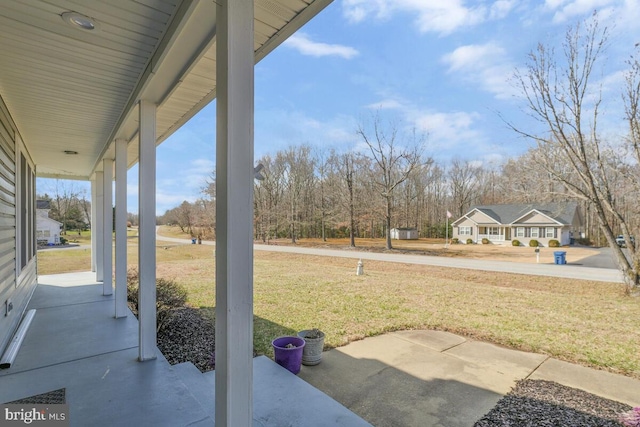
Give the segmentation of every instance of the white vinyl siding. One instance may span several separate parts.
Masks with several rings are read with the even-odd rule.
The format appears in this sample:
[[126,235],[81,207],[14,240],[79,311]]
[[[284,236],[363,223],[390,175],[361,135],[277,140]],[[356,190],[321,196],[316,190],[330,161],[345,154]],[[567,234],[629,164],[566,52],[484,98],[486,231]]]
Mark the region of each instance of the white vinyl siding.
[[8,315],[0,314],[0,354],[4,351],[20,321],[36,283],[35,200],[35,169],[26,150],[21,141],[20,137],[0,93],[0,307],[4,308],[5,301],[10,298],[14,307]]
[[15,271],[16,265],[16,174],[14,133],[0,110],[0,304],[4,303],[17,284]]

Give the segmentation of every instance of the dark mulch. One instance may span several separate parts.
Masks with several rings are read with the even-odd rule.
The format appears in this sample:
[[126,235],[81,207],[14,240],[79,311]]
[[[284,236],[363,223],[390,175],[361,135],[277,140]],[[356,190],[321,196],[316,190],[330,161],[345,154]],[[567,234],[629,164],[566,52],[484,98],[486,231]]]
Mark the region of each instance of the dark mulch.
[[158,332],[158,347],[170,364],[189,362],[193,363],[202,373],[213,369],[210,363],[215,347],[215,331],[211,322],[203,317],[196,308],[185,307],[174,310],[171,316]]
[[46,404],[50,405],[55,404],[66,404],[66,388],[56,390],[28,397],[10,402],[7,402],[7,404]]
[[499,426],[520,427],[617,427],[623,426],[618,420],[620,414],[631,409],[628,405],[591,394],[581,390],[561,385],[551,381],[535,380],[522,380],[517,383],[516,387],[497,403],[491,411],[475,423],[474,427],[495,427]]

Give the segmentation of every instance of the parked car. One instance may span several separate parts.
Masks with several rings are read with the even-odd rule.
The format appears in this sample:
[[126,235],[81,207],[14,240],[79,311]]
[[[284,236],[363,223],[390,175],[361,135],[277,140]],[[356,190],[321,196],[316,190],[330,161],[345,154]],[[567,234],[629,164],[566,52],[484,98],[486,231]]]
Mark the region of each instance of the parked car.
[[[623,235],[618,235],[616,238],[616,242],[619,247],[625,247],[627,246]],[[631,243],[635,248],[635,240],[634,236],[633,236],[630,237]]]

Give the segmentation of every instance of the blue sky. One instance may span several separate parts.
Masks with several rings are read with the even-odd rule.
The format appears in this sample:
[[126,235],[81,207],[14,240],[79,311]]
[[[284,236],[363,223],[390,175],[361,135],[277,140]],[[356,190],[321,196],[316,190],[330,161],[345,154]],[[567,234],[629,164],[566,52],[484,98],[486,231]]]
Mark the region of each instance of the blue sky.
[[[612,139],[624,134],[621,99],[625,61],[634,51],[634,45],[640,41],[640,2],[636,0],[475,0],[335,0],[332,4],[255,67],[255,158],[299,143],[342,150],[363,149],[355,133],[358,124],[378,111],[382,118],[397,120],[404,129],[416,129],[426,135],[426,153],[445,165],[453,157],[496,165],[527,150],[529,143],[507,128],[498,113],[520,126],[535,130],[537,123],[523,113],[523,101],[509,81],[515,69],[524,65],[528,54],[539,42],[559,47],[568,26],[586,18],[597,8],[602,23],[610,27],[611,35],[604,68],[596,70],[605,100],[601,124]],[[161,145],[157,153],[157,213],[161,214],[185,200],[192,201],[201,196],[200,191],[215,165],[215,100]],[[137,167],[129,171],[128,211],[137,212]],[[43,179],[38,191],[47,187]]]

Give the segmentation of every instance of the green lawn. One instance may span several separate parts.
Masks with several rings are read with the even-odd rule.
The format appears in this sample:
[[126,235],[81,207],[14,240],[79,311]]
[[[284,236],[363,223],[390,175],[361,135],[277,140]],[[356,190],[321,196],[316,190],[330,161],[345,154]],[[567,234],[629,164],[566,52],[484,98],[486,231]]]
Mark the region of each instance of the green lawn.
[[[256,251],[254,267],[254,342],[257,353],[271,355],[270,341],[275,337],[314,327],[322,329],[326,334],[325,344],[329,347],[340,346],[354,340],[394,330],[421,328],[444,330],[518,349],[542,353],[561,359],[640,378],[640,330],[636,327],[640,314],[639,300],[625,296],[623,285],[595,282],[369,261],[365,263],[365,276],[355,276],[355,260]],[[215,299],[215,271],[213,247],[202,245],[164,245],[160,242],[157,253],[159,277],[172,278],[187,288],[191,305],[202,309],[207,316],[213,318]],[[78,271],[88,269],[80,251],[44,251],[39,253],[40,274],[47,274],[46,265]],[[135,264],[137,246],[131,245],[129,262]]]

